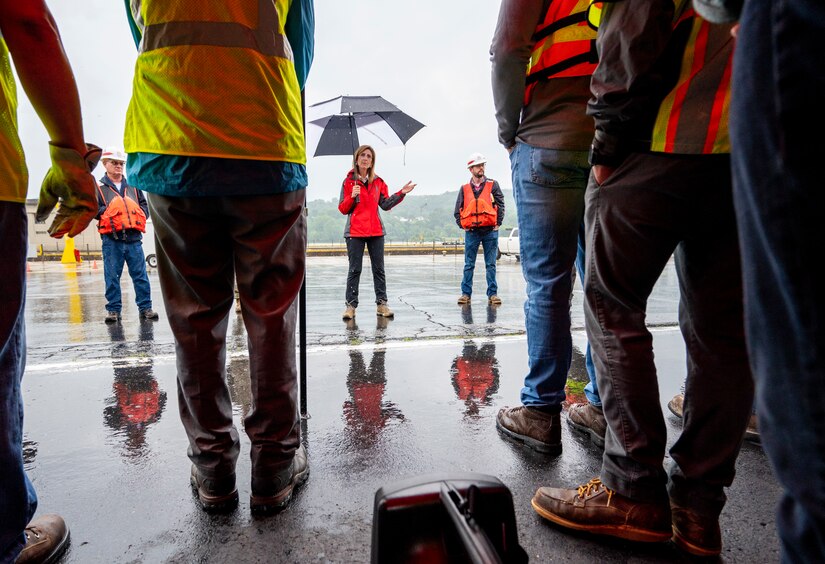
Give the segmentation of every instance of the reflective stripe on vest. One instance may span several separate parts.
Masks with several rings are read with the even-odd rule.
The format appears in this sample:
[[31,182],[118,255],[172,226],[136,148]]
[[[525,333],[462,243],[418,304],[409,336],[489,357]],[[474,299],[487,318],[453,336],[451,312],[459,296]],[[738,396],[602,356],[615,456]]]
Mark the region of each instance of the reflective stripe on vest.
[[[134,229],[145,233],[146,218],[145,214],[137,201],[138,199],[137,189],[132,186],[135,195],[134,199],[127,195],[128,185],[122,197],[115,189],[107,184],[105,185],[114,195],[103,192],[102,185],[98,183],[98,191],[106,204],[106,208],[99,221],[98,232],[102,234],[116,233],[128,229]],[[106,193],[110,194],[110,199],[106,198]]]
[[494,200],[492,194],[493,181],[487,180],[477,198],[470,183],[463,185],[463,192],[464,196],[463,206],[460,212],[460,222],[463,229],[473,229],[483,227],[492,227],[496,225],[497,221],[497,211],[494,205]]
[[595,69],[598,59],[595,42],[601,13],[601,3],[590,0],[554,0],[549,3],[546,14],[533,35],[535,43],[528,63],[525,96],[525,106],[529,101],[536,82],[553,78],[584,76],[590,76]]
[[651,150],[657,152],[689,154],[730,153],[730,142],[728,132],[728,121],[733,50],[728,26],[715,26],[699,17],[692,8],[687,8],[678,19],[674,29],[675,35],[683,25],[688,37],[683,54],[677,83],[661,103],[655,122],[651,140]]
[[134,89],[128,112],[124,145],[128,152],[249,159],[306,163],[300,90],[295,72],[292,49],[285,35],[284,27],[291,0],[237,0],[233,2],[195,1],[131,0],[130,10],[141,36],[134,78]]
[[17,117],[17,96],[16,85],[11,66],[9,51],[1,33],[0,34],[0,179],[0,201],[8,201],[18,203],[25,203],[28,186],[28,175],[21,143],[18,136]]

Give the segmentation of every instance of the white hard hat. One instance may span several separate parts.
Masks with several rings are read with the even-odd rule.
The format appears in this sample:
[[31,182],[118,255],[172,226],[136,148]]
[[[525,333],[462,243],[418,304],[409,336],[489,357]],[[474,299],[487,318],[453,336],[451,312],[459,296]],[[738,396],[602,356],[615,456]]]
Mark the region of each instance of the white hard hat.
[[485,164],[488,160],[480,153],[472,153],[468,159],[467,168],[478,165]]
[[101,156],[101,160],[110,160],[123,162],[125,163],[127,159],[126,155],[124,151],[117,147],[109,146],[104,149]]

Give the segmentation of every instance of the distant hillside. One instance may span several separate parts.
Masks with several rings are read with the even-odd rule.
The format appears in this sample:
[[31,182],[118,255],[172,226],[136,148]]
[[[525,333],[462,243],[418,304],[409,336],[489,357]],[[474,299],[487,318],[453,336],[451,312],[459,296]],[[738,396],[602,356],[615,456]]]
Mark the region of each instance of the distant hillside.
[[[403,202],[388,212],[380,211],[387,233],[387,241],[441,241],[463,238],[463,232],[455,223],[453,215],[457,192],[453,191],[437,195],[417,195],[414,191]],[[338,198],[329,200],[314,200],[308,203],[308,243],[338,243],[343,241],[343,235],[346,219],[337,209]],[[505,214],[504,227],[515,227],[518,222],[512,192],[504,189],[505,203]]]

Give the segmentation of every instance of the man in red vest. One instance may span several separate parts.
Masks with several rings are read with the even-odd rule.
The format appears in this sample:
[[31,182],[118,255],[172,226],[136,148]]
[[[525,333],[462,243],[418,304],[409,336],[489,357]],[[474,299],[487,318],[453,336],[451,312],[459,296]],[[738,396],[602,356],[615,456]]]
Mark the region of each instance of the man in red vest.
[[459,190],[455,207],[454,214],[457,225],[465,230],[465,262],[461,288],[461,295],[457,302],[462,305],[471,303],[473,277],[479,245],[483,246],[486,271],[487,293],[489,305],[501,305],[501,299],[497,296],[496,263],[498,248],[498,230],[504,218],[505,206],[503,194],[497,181],[485,177],[486,158],[479,153],[474,153],[468,158],[467,167],[472,175],[470,181]]
[[[600,475],[575,489],[540,487],[532,500],[533,508],[546,519],[567,528],[643,542],[674,542],[680,549],[697,556],[717,556],[722,547],[719,517],[735,472],[735,464],[751,411],[753,387],[745,345],[740,257],[732,194],[727,116],[733,47],[729,26],[713,26],[696,15],[688,0],[626,0],[606,5],[598,33],[599,63],[592,77],[588,114],[595,118],[596,130],[589,159],[593,168],[585,199],[585,224],[587,240],[586,327],[593,354],[607,427]],[[664,469],[667,434],[660,399],[651,335],[645,322],[649,294],[673,255],[681,291],[679,322],[686,346],[687,362],[683,431],[669,451],[671,463]]]

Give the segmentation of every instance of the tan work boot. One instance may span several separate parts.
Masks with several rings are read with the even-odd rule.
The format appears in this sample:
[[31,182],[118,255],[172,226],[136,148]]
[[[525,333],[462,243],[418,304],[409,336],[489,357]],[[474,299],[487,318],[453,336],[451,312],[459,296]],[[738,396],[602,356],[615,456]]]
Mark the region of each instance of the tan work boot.
[[[758,422],[756,414],[752,412],[744,436],[745,440],[757,443],[761,442],[760,435],[758,429]],[[669,410],[672,414],[680,419],[683,419],[684,401],[684,394],[677,394],[667,404]]]
[[541,453],[556,455],[560,454],[562,450],[560,420],[560,414],[552,414],[524,406],[520,406],[512,408],[503,408],[499,410],[496,420],[497,428],[503,433],[506,438],[519,442]]
[[351,306],[348,305],[345,310],[342,316],[344,320],[354,319],[355,315],[355,308]]
[[377,309],[376,314],[379,316],[389,318],[394,316],[394,314],[385,303],[381,303],[377,305]]
[[568,409],[568,424],[578,431],[589,435],[592,442],[603,449],[605,445],[606,421],[602,409],[588,402],[586,403],[571,405]]
[[647,502],[638,502],[623,496],[606,487],[597,477],[576,489],[564,489],[544,487],[539,488],[531,502],[533,509],[544,518],[566,528],[642,542],[665,542],[670,540],[673,534],[671,526],[671,509],[666,499],[661,503]]
[[502,301],[497,295],[493,295],[488,298],[488,303],[491,305],[502,305]]
[[29,564],[51,562],[56,562],[68,546],[70,534],[65,522],[58,514],[47,514],[31,521],[25,530],[26,544],[15,561],[15,564]]
[[457,303],[461,305],[472,303],[471,302],[471,298],[468,294],[463,294],[458,298]]

